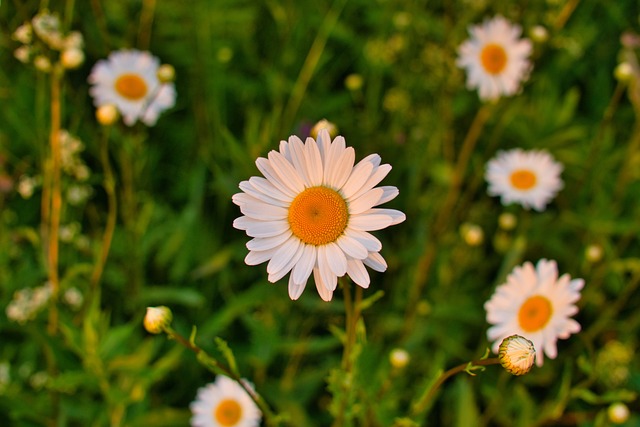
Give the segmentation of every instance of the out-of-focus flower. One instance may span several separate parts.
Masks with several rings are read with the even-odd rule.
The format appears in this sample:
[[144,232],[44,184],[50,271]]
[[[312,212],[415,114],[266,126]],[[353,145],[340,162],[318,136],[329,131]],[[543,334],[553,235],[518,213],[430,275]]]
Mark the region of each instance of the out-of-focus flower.
[[585,250],[585,256],[588,261],[592,263],[596,263],[603,259],[604,252],[602,246],[595,244],[589,244]]
[[345,85],[348,90],[352,91],[356,91],[361,89],[363,85],[364,81],[362,75],[353,73],[348,75],[345,79]]
[[618,64],[614,70],[614,74],[615,78],[622,82],[630,82],[634,77],[634,71],[633,66],[629,63],[625,61]]
[[[260,410],[245,390],[236,382],[226,377],[219,375],[214,382],[198,389],[196,399],[189,405],[193,415],[190,421],[191,427],[259,427],[262,416]],[[248,382],[243,381],[248,387],[253,388]]]
[[138,120],[149,126],[154,126],[161,112],[174,106],[176,94],[174,83],[162,83],[158,78],[159,60],[148,52],[133,50],[112,51],[107,60],[99,60],[94,66],[88,79],[91,85],[90,92],[96,107],[107,105],[115,105],[121,114],[126,125],[131,126]]
[[532,51],[532,43],[527,39],[520,38],[523,29],[518,25],[514,25],[501,16],[497,16],[492,19],[485,20],[482,25],[473,26],[469,28],[470,39],[462,43],[458,50],[459,55],[456,64],[467,71],[467,88],[472,89],[478,88],[479,96],[482,100],[495,100],[502,96],[511,96],[518,92],[521,82],[527,79],[531,68],[529,57]]
[[549,33],[547,29],[543,26],[539,25],[535,25],[537,26],[532,27],[529,33],[530,36],[533,41],[537,43],[543,43],[547,41],[549,37]]
[[33,62],[36,69],[43,72],[50,72],[52,67],[51,62],[47,57],[42,55],[39,55],[34,58],[34,62]]
[[635,351],[634,348],[617,340],[610,340],[600,349],[596,357],[595,367],[594,371],[598,380],[607,387],[614,388],[620,387],[626,384],[630,376],[630,365],[634,358]]
[[28,321],[34,319],[37,314],[48,302],[52,293],[52,288],[48,282],[42,286],[34,288],[27,288],[21,289],[15,292],[11,301],[6,308],[6,314],[8,319],[20,324],[24,324]]
[[536,353],[533,343],[529,340],[519,335],[513,335],[504,339],[499,346],[499,360],[502,366],[510,373],[517,376],[526,374],[530,371],[535,361]]
[[233,226],[244,231],[254,239],[246,244],[250,252],[244,260],[249,266],[269,261],[267,268],[269,282],[276,282],[289,273],[289,295],[294,301],[300,297],[312,272],[321,299],[329,302],[337,285],[337,278],[348,274],[355,283],[364,288],[369,286],[370,278],[365,265],[377,271],[386,271],[387,264],[379,252],[383,245],[368,231],[379,230],[405,221],[404,213],[391,209],[373,208],[396,198],[399,192],[394,186],[374,187],[392,170],[390,165],[381,165],[381,157],[376,154],[370,155],[354,166],[355,152],[352,147],[346,147],[345,139],[340,136],[331,141],[327,129],[322,129],[317,140],[308,137],[305,144],[297,136],[291,136],[288,141],[281,141],[279,151],[271,151],[266,158],[257,158],[256,165],[265,177],[254,177],[239,184],[243,192],[233,195],[233,202],[239,206],[243,216],[234,221]]
[[610,421],[616,424],[621,424],[625,423],[629,419],[630,413],[629,409],[627,405],[621,402],[617,402],[610,405],[607,410],[607,414]]
[[60,21],[58,15],[51,14],[47,11],[42,11],[33,17],[32,21],[31,21],[35,34],[51,48],[59,51],[64,45],[62,34],[60,30]]
[[164,331],[171,324],[173,317],[171,310],[165,306],[161,306],[157,307],[148,307],[143,322],[145,329],[150,333],[154,334],[158,334]]
[[12,35],[13,39],[21,43],[26,45],[31,43],[33,34],[32,27],[30,23],[26,22],[17,28]]
[[392,366],[397,369],[401,369],[407,366],[410,361],[410,357],[409,353],[405,350],[400,348],[395,348],[390,352],[389,359]]
[[492,349],[495,353],[499,353],[499,345],[504,338],[514,334],[525,336],[532,341],[538,355],[536,362],[539,367],[543,365],[542,352],[551,359],[555,359],[557,355],[556,342],[558,338],[565,339],[581,330],[580,324],[570,317],[579,312],[575,303],[582,297],[580,292],[584,285],[584,279],[572,279],[567,273],[558,278],[557,263],[542,258],[535,267],[529,262],[525,262],[522,266],[518,266],[508,275],[506,283],[499,285],[491,298],[484,306],[487,313],[487,322],[492,325],[487,332],[489,340],[494,341]]
[[31,54],[31,50],[29,46],[19,46],[14,52],[14,57],[18,60],[23,63],[28,63],[30,59]]
[[76,31],[71,31],[64,39],[64,49],[68,50],[71,49],[79,49],[81,50],[84,44],[84,40],[83,36],[80,32]]
[[65,303],[75,310],[79,309],[83,305],[84,298],[80,290],[74,287],[71,287],[64,292],[62,298]]
[[27,199],[31,198],[38,183],[38,179],[27,175],[21,175],[19,179],[17,187],[17,191],[23,199]]
[[497,156],[487,163],[485,177],[489,185],[488,192],[491,196],[500,196],[502,204],[506,205],[513,202],[517,202],[527,209],[531,207],[538,211],[543,211],[551,200],[563,186],[563,182],[560,177],[563,168],[562,164],[556,162],[550,154],[545,151],[537,150],[526,151],[518,148],[506,151],[499,151]]
[[74,206],[78,206],[87,201],[93,193],[92,187],[88,185],[83,185],[75,184],[69,186],[66,193],[66,199],[68,203]]
[[158,78],[161,83],[169,83],[175,81],[175,69],[172,65],[168,64],[163,64],[158,68],[157,75]]

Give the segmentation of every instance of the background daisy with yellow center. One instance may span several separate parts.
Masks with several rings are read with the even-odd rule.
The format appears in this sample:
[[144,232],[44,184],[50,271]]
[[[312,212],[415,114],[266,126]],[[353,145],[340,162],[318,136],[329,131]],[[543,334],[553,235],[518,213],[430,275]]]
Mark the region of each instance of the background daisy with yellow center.
[[487,163],[485,177],[488,183],[488,193],[492,196],[500,196],[502,204],[506,205],[515,202],[520,204],[527,209],[532,208],[538,211],[543,211],[548,203],[553,199],[559,190],[563,188],[563,182],[560,177],[563,168],[562,164],[556,162],[550,154],[545,151],[539,150],[526,151],[518,148],[511,150],[498,152],[497,156]]
[[551,359],[555,359],[557,355],[556,339],[565,339],[581,330],[580,324],[570,317],[577,313],[578,309],[575,303],[582,297],[580,292],[584,285],[584,279],[572,279],[567,273],[559,277],[556,261],[541,259],[535,267],[529,262],[517,267],[508,275],[506,283],[497,287],[495,293],[484,305],[487,315],[487,322],[492,325],[487,332],[489,341],[494,341],[492,350],[498,354],[500,344],[504,338],[515,334],[526,338],[532,342],[537,353],[536,365],[543,366],[542,352]]
[[115,105],[122,116],[125,124],[131,126],[138,120],[149,126],[154,126],[161,112],[174,106],[176,94],[173,82],[161,82],[157,76],[160,65],[159,59],[147,52],[135,50],[112,51],[107,59],[98,61],[94,66],[88,79],[91,86],[90,93],[97,108],[107,105]]
[[458,57],[456,63],[460,68],[466,69],[467,75],[466,85],[470,89],[478,89],[479,97],[483,100],[495,100],[502,96],[509,96],[515,94],[520,88],[521,82],[527,79],[532,65],[528,59],[532,52],[532,42],[527,39],[519,39],[522,32],[521,26],[512,24],[502,16],[497,16],[492,19],[485,20],[483,24],[470,27],[468,31],[471,37],[461,44],[458,50]]
[[193,415],[190,423],[192,427],[259,427],[262,416],[256,404],[242,387],[234,381],[224,376],[219,375],[214,382],[198,389],[196,399],[191,403],[190,408]]
[[290,298],[294,300],[300,297],[312,272],[318,292],[323,300],[330,301],[337,286],[337,278],[347,274],[355,283],[364,288],[369,287],[370,277],[364,265],[381,272],[387,269],[386,261],[379,253],[382,243],[369,232],[400,223],[405,220],[405,215],[398,210],[374,208],[393,199],[400,193],[394,186],[375,187],[392,170],[390,165],[382,163],[378,154],[369,155],[354,166],[355,152],[352,147],[347,147],[344,138],[338,135],[332,142],[327,129],[319,131],[318,141],[308,137],[304,143],[296,136],[292,136],[286,141],[281,141],[279,151],[272,150],[266,158],[257,158],[256,165],[264,177],[253,177],[239,184],[243,192],[233,195],[233,202],[239,206],[243,216],[234,220],[234,227],[243,230],[253,239],[246,244],[250,252],[244,260],[249,266],[267,262],[268,281],[276,282],[290,272],[288,288]]

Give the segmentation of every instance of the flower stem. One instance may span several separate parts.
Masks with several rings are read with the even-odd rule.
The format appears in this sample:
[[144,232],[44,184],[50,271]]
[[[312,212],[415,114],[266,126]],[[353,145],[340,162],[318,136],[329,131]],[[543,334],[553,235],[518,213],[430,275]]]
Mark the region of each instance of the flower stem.
[[278,424],[272,411],[264,399],[252,388],[232,369],[220,363],[209,355],[192,341],[185,338],[170,327],[165,327],[164,330],[169,338],[174,340],[196,354],[196,359],[211,372],[216,374],[221,373],[237,382],[250,397],[258,407],[262,413],[265,426],[275,426]]
[[501,364],[498,358],[488,358],[486,359],[481,359],[459,365],[452,368],[441,374],[424,395],[417,402],[412,405],[411,414],[414,417],[419,415],[424,412],[432,401],[437,391],[447,379],[458,373],[465,371],[469,371],[469,369],[478,366],[485,366],[497,364]]

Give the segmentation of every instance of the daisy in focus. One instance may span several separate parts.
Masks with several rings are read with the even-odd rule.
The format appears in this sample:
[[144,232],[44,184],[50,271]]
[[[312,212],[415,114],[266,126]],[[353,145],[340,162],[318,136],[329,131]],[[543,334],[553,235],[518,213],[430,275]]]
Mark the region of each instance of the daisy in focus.
[[378,154],[369,155],[354,166],[355,150],[346,146],[344,137],[338,136],[332,142],[326,128],[319,132],[317,141],[310,137],[304,142],[295,135],[280,143],[279,151],[272,150],[266,158],[257,158],[256,165],[264,177],[254,177],[240,183],[241,192],[233,195],[233,202],[239,206],[243,215],[234,221],[234,227],[245,231],[252,239],[246,244],[250,252],[244,260],[249,265],[256,265],[267,261],[268,280],[273,283],[290,273],[288,284],[289,297],[293,300],[299,299],[312,272],[317,290],[323,300],[330,301],[337,286],[337,278],[347,274],[355,283],[364,288],[369,286],[370,278],[365,265],[379,272],[386,271],[387,265],[380,253],[382,243],[369,232],[404,222],[406,216],[399,210],[374,208],[393,199],[400,193],[395,186],[375,186],[392,170],[390,165],[382,163]]
[[563,169],[563,165],[557,162],[547,151],[535,150],[527,151],[518,148],[499,152],[497,156],[489,161],[486,167],[485,178],[489,185],[488,192],[491,196],[500,196],[503,206],[516,201],[527,209],[531,207],[538,211],[543,211],[548,203],[553,199],[559,190],[563,188],[563,182],[560,176]]
[[192,427],[258,427],[262,416],[258,407],[244,389],[236,382],[224,376],[219,375],[214,382],[198,389],[197,396],[190,406],[193,415],[190,422]]
[[532,65],[528,59],[532,52],[532,44],[530,40],[520,38],[522,31],[520,26],[512,24],[501,16],[497,16],[492,19],[485,20],[483,24],[470,27],[468,31],[471,37],[461,44],[458,50],[459,55],[456,62],[458,67],[466,69],[467,75],[466,85],[468,89],[478,89],[480,100],[497,100],[501,95],[508,96],[513,95],[519,90],[521,82],[527,79]]
[[163,82],[158,78],[159,60],[148,52],[135,50],[121,50],[112,52],[107,59],[98,61],[94,66],[88,78],[89,83],[91,84],[90,93],[97,108],[107,105],[115,105],[122,116],[125,124],[132,127],[138,119],[148,126],[154,126],[161,112],[174,106],[176,95],[174,84],[170,82]]
[[494,341],[492,347],[493,353],[499,353],[501,341],[505,338],[515,334],[526,338],[532,342],[537,353],[536,364],[541,367],[543,363],[542,351],[549,359],[555,359],[557,355],[556,343],[558,338],[565,339],[581,330],[580,324],[570,317],[579,311],[575,304],[581,297],[580,292],[584,285],[584,279],[571,279],[569,275],[565,274],[558,278],[557,263],[542,258],[535,267],[529,262],[517,267],[508,275],[506,283],[497,287],[493,296],[484,305],[487,315],[487,322],[492,325],[487,331],[489,341]]

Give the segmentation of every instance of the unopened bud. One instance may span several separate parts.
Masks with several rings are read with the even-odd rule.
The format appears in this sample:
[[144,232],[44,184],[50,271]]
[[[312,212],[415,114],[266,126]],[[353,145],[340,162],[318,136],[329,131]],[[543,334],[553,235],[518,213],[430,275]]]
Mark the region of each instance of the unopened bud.
[[51,71],[51,64],[50,60],[46,57],[42,55],[38,55],[34,60],[34,66],[40,71],[47,72]]
[[511,213],[507,212],[505,212],[499,215],[498,222],[499,226],[504,230],[508,231],[513,229],[516,227],[517,223],[517,219],[515,215]]
[[115,123],[119,116],[119,114],[116,106],[112,104],[107,104],[101,106],[97,108],[96,113],[96,119],[100,124],[105,126],[109,126]]
[[534,345],[530,340],[518,335],[512,335],[503,340],[499,347],[499,359],[502,366],[510,373],[517,376],[526,374],[530,371],[535,361],[536,353]]
[[596,244],[592,244],[588,246],[587,247],[585,251],[585,256],[588,261],[592,263],[594,263],[598,262],[602,259],[603,255],[603,250],[601,246]]
[[156,334],[162,333],[171,323],[173,318],[171,310],[165,306],[161,306],[157,307],[148,307],[146,313],[143,323],[145,328],[149,333]]
[[338,129],[336,125],[326,119],[322,119],[315,124],[312,128],[310,132],[310,136],[316,140],[321,129],[326,129],[329,134],[331,139],[335,138],[338,134]]
[[622,62],[618,64],[614,70],[614,74],[615,78],[622,82],[627,82],[631,81],[634,75],[632,65],[627,62]]
[[162,64],[157,71],[157,76],[158,80],[162,83],[169,83],[175,81],[175,69],[172,65],[168,64]]
[[400,369],[406,367],[410,360],[410,355],[406,350],[399,348],[394,348],[390,353],[389,357],[391,365],[395,368]]
[[549,35],[548,31],[545,27],[540,25],[537,25],[530,29],[530,36],[533,41],[537,43],[543,43],[547,41],[549,37]]
[[69,69],[74,69],[78,67],[83,63],[85,58],[84,54],[82,50],[78,48],[69,48],[71,49],[66,49],[62,52],[61,57],[61,62],[64,68]]
[[618,402],[619,403],[614,403],[609,406],[607,410],[607,414],[610,421],[616,424],[621,424],[625,423],[628,419],[630,414],[629,408],[624,403]]

